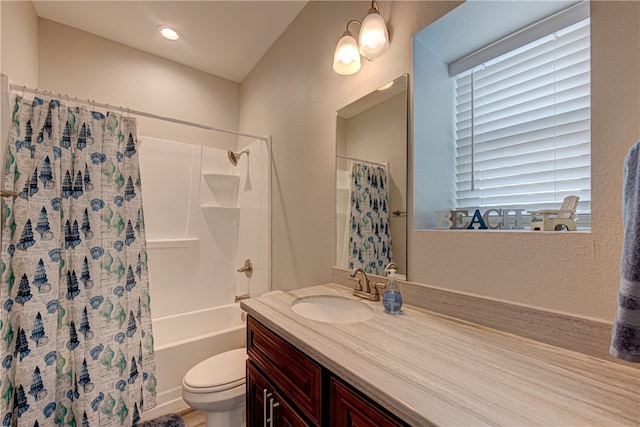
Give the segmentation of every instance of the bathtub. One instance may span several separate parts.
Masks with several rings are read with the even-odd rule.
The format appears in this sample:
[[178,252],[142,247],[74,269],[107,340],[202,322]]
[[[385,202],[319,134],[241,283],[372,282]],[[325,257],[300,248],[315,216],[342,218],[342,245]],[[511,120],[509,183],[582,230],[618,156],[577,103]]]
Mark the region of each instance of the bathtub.
[[246,329],[243,312],[238,303],[152,319],[154,342],[157,384],[157,406],[144,414],[144,419],[149,420],[169,413],[181,411],[188,408],[182,397],[182,380],[187,371],[198,363],[216,354],[246,345]]

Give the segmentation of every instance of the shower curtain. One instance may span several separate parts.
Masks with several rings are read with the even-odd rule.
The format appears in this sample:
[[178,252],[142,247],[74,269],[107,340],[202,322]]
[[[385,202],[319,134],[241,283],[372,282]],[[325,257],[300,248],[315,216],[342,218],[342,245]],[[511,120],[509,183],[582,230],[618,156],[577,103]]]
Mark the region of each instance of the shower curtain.
[[359,162],[354,162],[352,166],[351,183],[350,211],[348,253],[348,260],[349,270],[359,266],[367,273],[383,275],[385,266],[392,261],[392,247],[389,216],[389,198],[387,172],[385,167],[364,164]]
[[0,420],[4,426],[129,426],[137,424],[143,412],[155,406],[155,380],[146,248],[135,119],[108,112],[104,114],[81,108],[71,108],[54,99],[44,100],[37,97],[30,101],[17,96],[13,110],[3,189],[15,191],[19,195],[2,201],[2,282],[0,286],[0,347]]

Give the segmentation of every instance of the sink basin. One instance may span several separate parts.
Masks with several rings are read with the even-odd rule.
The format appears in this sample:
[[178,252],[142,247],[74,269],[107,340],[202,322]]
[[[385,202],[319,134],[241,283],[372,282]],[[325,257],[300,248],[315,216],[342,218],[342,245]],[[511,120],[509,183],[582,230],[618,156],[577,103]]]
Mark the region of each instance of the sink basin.
[[347,298],[336,296],[312,296],[295,299],[291,304],[291,307],[294,312],[308,319],[316,321],[331,323],[352,323],[361,322],[369,319],[374,316],[374,310],[370,307],[359,301]]

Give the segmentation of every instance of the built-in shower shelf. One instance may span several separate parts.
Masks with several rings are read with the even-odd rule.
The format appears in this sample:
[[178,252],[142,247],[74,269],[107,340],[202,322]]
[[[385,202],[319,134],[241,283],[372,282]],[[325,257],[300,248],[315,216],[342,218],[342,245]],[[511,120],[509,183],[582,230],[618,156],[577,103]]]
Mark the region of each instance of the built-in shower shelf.
[[203,173],[204,178],[214,199],[216,205],[229,206],[233,207],[237,204],[240,179],[241,178],[237,175],[212,173]]
[[208,184],[211,186],[231,187],[235,185],[236,187],[240,180],[239,175],[225,174],[214,173],[210,173],[204,172],[203,176]]
[[209,214],[214,215],[238,215],[240,210],[239,206],[231,206],[209,205],[201,205],[200,207],[205,215]]
[[196,237],[190,238],[185,237],[185,238],[156,239],[147,239],[147,249],[173,249],[188,248],[198,244],[200,239]]

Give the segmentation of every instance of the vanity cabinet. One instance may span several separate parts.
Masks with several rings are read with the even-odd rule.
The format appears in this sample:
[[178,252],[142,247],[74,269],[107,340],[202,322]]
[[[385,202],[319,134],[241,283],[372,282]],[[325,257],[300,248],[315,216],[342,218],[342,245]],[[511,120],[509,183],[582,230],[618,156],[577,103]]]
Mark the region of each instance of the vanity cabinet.
[[329,386],[330,392],[329,397],[330,407],[329,426],[349,426],[368,427],[389,426],[398,427],[406,425],[398,421],[381,409],[376,406],[366,398],[334,376],[329,377]]
[[271,426],[294,427],[305,427],[309,425],[301,418],[296,411],[280,394],[276,389],[260,372],[252,362],[247,361],[247,426]]
[[[321,389],[322,367],[307,357],[301,352],[249,316],[247,330],[248,375],[256,368],[263,373],[267,383],[274,385],[267,389],[267,394],[273,392],[283,398],[278,401],[281,405],[283,400],[288,402],[300,414],[301,418],[307,419],[310,425],[321,426]],[[247,390],[247,408],[261,408],[265,406],[252,403],[252,399],[262,399],[269,413],[270,402],[262,397],[264,389]],[[254,422],[256,415],[248,411],[248,426],[262,426],[266,424]],[[268,427],[279,425],[266,423]]]
[[337,427],[348,426],[385,426],[393,427],[406,425],[296,348],[250,316],[247,318],[247,427],[266,426],[270,427],[297,426]]

